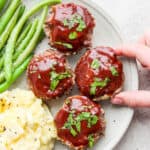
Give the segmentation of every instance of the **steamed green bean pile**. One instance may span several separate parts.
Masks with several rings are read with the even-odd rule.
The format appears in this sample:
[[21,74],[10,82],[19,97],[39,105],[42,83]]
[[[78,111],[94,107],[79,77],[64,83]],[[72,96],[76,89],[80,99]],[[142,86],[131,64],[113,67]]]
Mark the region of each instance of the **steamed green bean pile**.
[[[0,3],[0,13],[1,11],[0,18],[0,93],[8,89],[15,80],[26,70],[27,66],[30,61],[32,57],[33,52],[43,36],[43,26],[48,10],[48,6],[50,6],[61,2],[61,0],[42,0],[30,10],[26,9],[26,8],[21,0],[12,0],[14,1],[1,0]],[[42,12],[40,16],[33,19],[30,19],[31,15],[32,16],[40,10],[42,10]],[[8,5],[6,8],[6,4]]]

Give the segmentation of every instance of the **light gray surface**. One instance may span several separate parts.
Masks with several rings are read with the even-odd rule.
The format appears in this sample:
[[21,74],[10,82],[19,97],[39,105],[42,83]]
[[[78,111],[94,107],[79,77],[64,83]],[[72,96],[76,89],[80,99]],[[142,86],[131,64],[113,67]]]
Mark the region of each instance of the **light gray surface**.
[[[149,18],[150,10],[150,1],[148,0],[92,0],[101,6],[105,11],[109,13],[109,14],[116,22],[120,28],[126,39],[126,41],[135,42],[136,42],[137,38],[142,35],[144,31],[150,29],[150,16]],[[115,149],[116,150],[149,150],[150,148],[150,109],[146,108],[148,109],[136,109],[134,115],[133,120],[127,132],[119,144]],[[150,71],[140,68],[139,67],[140,83],[140,89],[149,90],[150,90]]]

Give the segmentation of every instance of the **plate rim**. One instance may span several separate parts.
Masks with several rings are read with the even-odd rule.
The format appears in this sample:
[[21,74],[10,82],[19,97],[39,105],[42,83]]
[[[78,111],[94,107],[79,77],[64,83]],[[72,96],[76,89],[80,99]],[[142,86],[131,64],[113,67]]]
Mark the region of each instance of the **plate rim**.
[[[90,7],[94,8],[94,10],[98,12],[106,21],[108,23],[111,25],[118,37],[119,38],[120,38],[121,43],[123,43],[125,38],[124,37],[121,32],[119,27],[114,20],[100,5],[96,5],[96,3],[92,0],[78,0],[85,4],[89,6]],[[114,141],[114,144],[110,146],[112,150],[113,149],[120,143],[118,142],[120,142],[127,131],[132,121],[134,113],[134,109],[132,108],[130,108],[131,114],[130,119],[129,117],[129,121],[127,125],[122,132],[123,133],[119,135],[118,138],[117,137]],[[129,59],[129,60],[130,65],[135,66],[134,68],[134,72],[136,72],[136,76],[137,75],[135,80],[137,81],[134,87],[134,90],[138,90],[139,88],[139,77],[137,63],[136,59]],[[133,79],[133,74],[132,77]]]

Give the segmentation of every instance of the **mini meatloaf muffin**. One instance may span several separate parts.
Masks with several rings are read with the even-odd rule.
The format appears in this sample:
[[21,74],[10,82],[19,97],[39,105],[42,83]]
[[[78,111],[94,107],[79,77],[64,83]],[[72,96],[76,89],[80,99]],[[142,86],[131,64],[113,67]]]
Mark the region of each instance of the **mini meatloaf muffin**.
[[64,56],[58,52],[56,51],[48,50],[42,54],[35,56],[34,56],[29,65],[27,71],[27,75],[30,87],[36,96],[43,99],[48,100],[54,99],[61,96],[65,93],[69,91],[72,87],[74,83],[74,76],[68,65]]
[[66,3],[62,4],[56,5],[52,7],[52,12],[49,19],[47,20],[46,25],[46,31],[50,38],[50,44],[51,46],[56,48],[67,55],[71,53],[75,53],[80,50],[84,47],[87,47],[91,45],[91,40],[93,32],[93,29],[95,25],[95,23],[94,19],[88,10],[82,6],[72,3]]
[[95,48],[90,50],[85,53],[80,59],[76,66],[75,72],[76,78],[77,79],[75,79],[79,89],[83,95],[85,95],[91,98],[96,101],[100,100],[104,100],[108,99],[115,94],[115,93],[120,91],[123,83],[123,77],[124,79],[123,72],[123,67],[121,61],[117,59],[116,55],[114,53],[112,48],[106,47],[97,47]]
[[94,144],[96,140],[98,140],[101,135],[103,135],[105,128],[105,122],[103,117],[104,113],[104,112],[100,105],[95,103],[88,98],[84,96],[80,96],[76,95],[76,96],[69,97],[66,99],[64,104],[57,114],[54,120],[56,125],[58,135],[58,139],[62,141],[62,143],[67,145],[68,146],[72,149],[78,150],[82,150],[88,147],[92,147]]

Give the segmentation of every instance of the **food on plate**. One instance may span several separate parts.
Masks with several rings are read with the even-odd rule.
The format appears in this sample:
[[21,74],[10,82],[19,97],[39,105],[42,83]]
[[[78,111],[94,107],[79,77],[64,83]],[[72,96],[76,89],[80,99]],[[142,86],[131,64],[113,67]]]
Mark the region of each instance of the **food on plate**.
[[72,71],[69,67],[67,62],[64,56],[60,53],[56,51],[51,50],[47,50],[42,54],[35,56],[31,61],[28,67],[27,71],[27,75],[30,87],[36,96],[46,100],[49,100],[54,99],[61,96],[65,93],[69,92],[72,87],[74,83],[74,76]]
[[13,75],[11,79],[11,80],[5,82],[1,84],[0,85],[0,93],[8,89],[17,79],[24,71],[27,67],[27,66],[29,63],[32,57],[33,56],[29,56],[15,71],[13,74]]
[[[0,35],[1,35],[3,31],[6,27],[10,20],[13,16],[18,7],[22,5],[20,5],[21,0],[14,0],[10,3],[9,1],[9,5],[5,12],[0,16]],[[6,4],[6,0],[1,0],[0,5],[1,3],[1,7],[4,7],[3,5],[4,5],[5,2]]]
[[57,5],[53,7],[52,8],[52,12],[50,17],[46,23],[46,29],[47,33],[50,38],[50,45],[56,48],[67,55],[71,53],[75,53],[82,49],[83,47],[87,47],[91,46],[91,40],[93,32],[93,30],[95,26],[95,22],[93,17],[86,7],[85,9],[85,7],[72,3],[65,3]]
[[16,11],[8,23],[7,26],[3,32],[2,34],[1,32],[0,39],[1,42],[0,43],[0,49],[2,49],[6,43],[7,39],[8,39],[10,34],[17,23],[21,16],[24,12],[25,7],[23,6],[19,6],[16,10]]
[[[25,12],[25,7],[22,3],[21,0],[14,0],[8,2],[8,8],[4,11],[0,17],[0,71],[0,93],[8,89],[11,85],[22,73],[26,69],[27,61],[29,62],[29,58],[31,59],[33,51],[38,44],[41,38],[41,33],[43,33],[43,26],[48,10],[48,6],[50,6],[61,2],[61,0],[45,0],[39,3],[29,10]],[[29,18],[41,9],[43,9],[43,13],[41,14],[40,18],[38,18],[30,20]]]
[[6,3],[6,0],[1,0],[0,3],[0,11],[3,9]]
[[123,84],[123,78],[124,80],[123,71],[123,67],[121,62],[116,56],[114,53],[112,48],[108,47],[97,47],[95,48],[90,50],[85,53],[80,59],[76,66],[75,71],[76,78],[75,79],[79,89],[83,95],[85,95],[91,98],[95,101],[101,100],[105,100],[109,98],[115,94],[115,93],[120,91]]
[[57,131],[54,122],[53,118],[46,105],[41,102],[43,101],[35,97],[33,93],[30,91],[23,90],[19,89],[14,89],[16,90],[9,91],[3,92],[5,93],[0,94],[0,150],[51,150],[53,149],[54,141],[57,136]]
[[73,149],[80,150],[84,149],[88,147],[93,147],[94,144],[96,140],[98,140],[101,135],[103,135],[105,128],[105,122],[103,117],[104,113],[104,112],[100,105],[93,102],[88,98],[84,96],[75,95],[77,96],[68,97],[65,101],[63,106],[56,115],[54,120],[57,130],[58,135],[58,139],[62,141],[62,143],[67,145],[71,148]]

